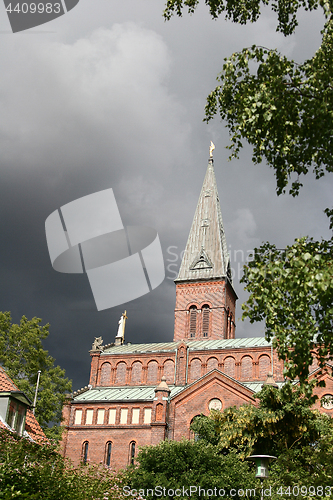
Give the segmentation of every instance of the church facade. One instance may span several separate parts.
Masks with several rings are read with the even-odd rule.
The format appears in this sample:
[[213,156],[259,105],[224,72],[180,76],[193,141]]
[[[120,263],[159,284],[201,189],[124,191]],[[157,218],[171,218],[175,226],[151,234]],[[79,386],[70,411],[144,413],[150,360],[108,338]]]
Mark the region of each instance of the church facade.
[[[64,407],[63,412],[65,429],[62,444],[63,454],[68,457],[76,464],[83,461],[101,462],[116,469],[124,467],[133,462],[140,446],[157,444],[164,439],[180,440],[191,437],[190,425],[194,417],[202,413],[208,415],[212,408],[221,410],[234,405],[239,406],[245,403],[255,403],[253,396],[259,391],[270,373],[278,386],[284,383],[283,364],[265,338],[235,338],[235,309],[237,296],[233,287],[230,265],[212,157],[209,162],[176,284],[175,328],[173,341],[164,343],[136,344],[125,343],[122,333],[118,331],[114,344],[103,345],[102,339],[96,339],[91,350],[91,369],[89,385],[74,394]],[[312,376],[325,377],[326,388],[317,388],[319,397],[333,394],[333,380],[326,374],[322,374],[314,364]],[[332,410],[327,403],[321,410],[331,414]],[[125,312],[120,328],[124,326],[126,316]]]

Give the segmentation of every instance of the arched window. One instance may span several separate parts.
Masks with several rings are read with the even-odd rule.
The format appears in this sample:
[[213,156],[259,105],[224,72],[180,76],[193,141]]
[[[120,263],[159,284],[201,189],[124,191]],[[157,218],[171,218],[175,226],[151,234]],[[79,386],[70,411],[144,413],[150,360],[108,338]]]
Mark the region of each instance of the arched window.
[[208,337],[209,332],[210,314],[210,310],[208,305],[204,305],[202,308],[202,327],[203,337]]
[[100,381],[100,385],[102,386],[106,386],[110,385],[111,381],[111,364],[107,362],[101,366]]
[[193,381],[194,381],[200,378],[201,376],[201,371],[202,363],[200,359],[196,358],[195,358],[191,360],[190,367],[190,380]]
[[148,364],[147,375],[147,385],[153,385],[157,383],[158,371],[158,365],[157,361],[153,360],[151,362],[150,360]]
[[231,318],[229,306],[226,311],[226,321],[225,334],[225,338],[227,339],[231,338],[231,333],[230,335],[231,327]]
[[125,385],[126,381],[126,363],[124,362],[119,362],[116,369],[116,384],[119,385]]
[[253,361],[251,357],[249,356],[244,356],[241,361],[241,378],[244,380],[250,381],[252,378],[252,365]]
[[82,460],[84,464],[86,464],[88,459],[88,453],[89,443],[90,442],[86,441],[83,443],[82,450]]
[[132,365],[131,379],[131,383],[134,384],[139,384],[141,383],[142,369],[142,363],[139,361],[135,361]]
[[264,354],[265,355],[260,356],[259,361],[259,379],[261,380],[265,380],[269,372],[270,374],[271,370],[271,360],[269,356]]
[[106,466],[110,466],[111,462],[112,443],[111,441],[110,441],[106,443],[105,456],[105,464]]
[[163,366],[163,373],[166,378],[167,385],[168,384],[173,384],[174,381],[175,369],[174,361],[172,360],[166,360]]
[[158,403],[156,407],[156,421],[162,421],[163,417],[163,405],[162,403]]
[[195,337],[196,335],[197,314],[197,308],[196,306],[192,306],[191,305],[190,310],[189,327],[190,337]]
[[136,448],[136,444],[133,440],[130,444],[130,464],[134,464],[135,454]]
[[196,419],[202,415],[197,415],[193,417],[190,422],[189,435],[189,439],[191,439],[195,441],[197,441],[199,440],[199,436],[193,431],[191,430],[191,426],[192,424],[195,420]]

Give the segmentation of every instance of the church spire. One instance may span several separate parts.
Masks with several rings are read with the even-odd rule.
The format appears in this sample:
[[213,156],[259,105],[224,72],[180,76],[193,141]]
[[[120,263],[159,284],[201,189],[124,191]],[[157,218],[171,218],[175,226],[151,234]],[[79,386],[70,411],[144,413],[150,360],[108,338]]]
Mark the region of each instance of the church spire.
[[176,296],[174,341],[226,339],[235,337],[235,308],[237,296],[233,288],[230,265],[213,164],[213,151],[215,147],[211,142],[208,166],[182,261],[176,282]]
[[228,277],[231,284],[231,277],[229,259],[225,234],[219,200],[214,168],[213,154],[214,144],[211,142],[208,166],[187,243],[177,279],[176,282],[189,281],[198,281],[225,278]]

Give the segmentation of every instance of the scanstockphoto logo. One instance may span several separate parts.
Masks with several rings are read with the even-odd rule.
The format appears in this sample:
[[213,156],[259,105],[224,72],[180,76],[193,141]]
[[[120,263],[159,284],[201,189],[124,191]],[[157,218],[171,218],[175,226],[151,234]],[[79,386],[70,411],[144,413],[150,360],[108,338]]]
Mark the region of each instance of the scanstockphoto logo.
[[98,311],[108,309],[135,299],[148,293],[161,284],[165,276],[165,271],[162,251],[158,233],[152,228],[141,226],[123,226],[113,190],[110,188],[75,200],[63,206],[49,215],[45,222],[46,238],[52,266],[56,271],[64,273],[86,273],[88,278]]
[[21,0],[3,0],[4,4],[9,20],[13,33],[19,32],[25,30],[47,23],[63,15],[73,9],[79,2],[79,0],[45,0],[41,1]]

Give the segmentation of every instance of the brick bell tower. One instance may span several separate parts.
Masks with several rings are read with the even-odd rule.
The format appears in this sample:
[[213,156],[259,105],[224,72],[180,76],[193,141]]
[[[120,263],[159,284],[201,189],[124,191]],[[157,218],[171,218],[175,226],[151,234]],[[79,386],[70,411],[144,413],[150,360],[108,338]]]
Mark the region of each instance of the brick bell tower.
[[212,152],[215,147],[211,142],[208,166],[182,261],[176,282],[176,296],[174,341],[187,340],[207,340],[235,338],[235,307],[237,296],[233,288],[230,265],[214,169],[214,165]]

